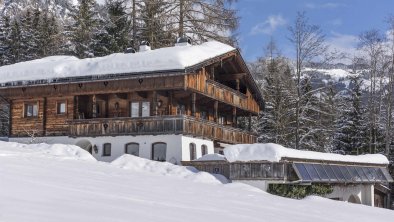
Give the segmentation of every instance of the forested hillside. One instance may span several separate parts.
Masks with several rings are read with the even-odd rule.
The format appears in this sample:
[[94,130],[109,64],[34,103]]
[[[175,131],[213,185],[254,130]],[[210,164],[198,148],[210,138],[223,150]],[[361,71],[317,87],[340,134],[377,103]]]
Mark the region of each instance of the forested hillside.
[[[258,61],[251,64],[250,68],[261,86],[266,102],[266,109],[256,122],[255,129],[260,136],[260,142],[272,142],[303,149],[351,154],[374,153],[382,153],[392,157],[393,149],[393,102],[394,67],[393,32],[382,33],[376,30],[366,31],[360,34],[359,39],[358,54],[350,56],[342,53],[337,53],[330,50],[319,27],[310,24],[304,13],[300,13],[295,22],[289,29],[291,41],[296,52],[296,58],[287,58],[280,54],[279,46],[272,41],[266,46],[266,54]],[[390,19],[387,24],[390,31],[394,25],[394,19]],[[338,63],[338,60],[352,61],[348,64]]]
[[72,55],[82,58],[107,55],[113,53],[122,52],[129,47],[137,48],[141,41],[149,41],[153,49],[173,45],[177,37],[189,36],[196,44],[210,39],[214,39],[234,45],[234,39],[232,35],[238,24],[238,20],[235,10],[231,9],[232,0],[129,0],[112,0],[96,2],[95,0],[81,0],[77,1],[67,0],[40,1],[32,0],[4,0],[4,4],[0,4],[0,45],[1,65],[5,65],[54,55]]

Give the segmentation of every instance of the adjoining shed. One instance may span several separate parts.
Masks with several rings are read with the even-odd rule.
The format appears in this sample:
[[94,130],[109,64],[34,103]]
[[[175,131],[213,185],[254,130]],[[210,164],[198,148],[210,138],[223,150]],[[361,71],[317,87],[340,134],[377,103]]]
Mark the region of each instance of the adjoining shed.
[[217,155],[216,158],[209,158],[203,157],[194,161],[182,162],[183,165],[193,166],[202,171],[222,174],[233,182],[242,182],[260,188],[266,192],[271,184],[289,184],[309,186],[315,184],[330,185],[333,191],[326,195],[327,198],[373,206],[380,207],[390,208],[390,192],[389,185],[393,180],[388,170],[388,161],[385,156],[378,154],[372,154],[356,156],[349,156],[290,149],[274,144],[251,144],[246,145],[236,145],[228,147],[224,151],[224,156]]

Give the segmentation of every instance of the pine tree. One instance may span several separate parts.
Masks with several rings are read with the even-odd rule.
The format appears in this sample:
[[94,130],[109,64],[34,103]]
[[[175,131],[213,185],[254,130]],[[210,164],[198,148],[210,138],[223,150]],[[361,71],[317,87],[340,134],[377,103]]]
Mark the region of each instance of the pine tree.
[[367,141],[365,141],[366,133],[366,126],[363,124],[365,115],[364,109],[362,103],[362,93],[361,89],[363,81],[359,75],[350,78],[350,96],[345,97],[342,99],[343,101],[340,107],[341,111],[340,117],[336,123],[337,125],[337,131],[334,138],[335,146],[334,152],[345,154],[361,154],[367,152]]
[[8,65],[10,62],[10,52],[9,41],[8,37],[10,33],[11,30],[10,21],[9,17],[5,16],[4,17],[0,17],[0,66],[4,65]]
[[171,28],[171,32],[179,37],[188,36],[198,43],[211,39],[231,44],[234,44],[235,40],[231,34],[238,26],[238,18],[236,14],[236,10],[230,7],[234,0],[167,0],[169,7],[164,13],[164,15],[168,15],[167,19],[167,25]]
[[15,19],[14,19],[11,24],[10,32],[8,36],[7,40],[6,40],[9,46],[9,53],[10,63],[16,63],[22,61],[23,55],[23,51],[22,53],[23,48],[21,44],[21,39],[22,37],[21,30],[19,22]]
[[93,50],[94,42],[92,41],[93,37],[98,30],[98,13],[95,7],[95,0],[80,0],[79,6],[73,9],[70,14],[72,21],[68,29],[69,39],[71,43],[69,50],[75,55],[80,58],[85,58],[93,55]]
[[172,7],[168,2],[160,0],[142,0],[141,9],[141,24],[139,28],[138,35],[141,40],[146,40],[150,42],[151,47],[155,48],[159,48],[163,47],[170,46],[174,43],[175,36],[171,31],[166,24],[168,17],[166,17],[165,12],[167,8]]
[[119,0],[111,0],[106,3],[107,15],[104,19],[100,20],[101,25],[99,26],[103,28],[96,32],[94,45],[93,47],[95,56],[102,56],[107,55],[113,53],[123,52],[127,47],[131,45],[130,39],[131,27],[131,23],[128,15],[126,11],[126,7],[124,2]]
[[21,61],[26,61],[33,60],[39,58],[38,51],[38,45],[37,34],[36,30],[38,29],[38,24],[34,24],[36,18],[33,18],[34,16],[31,9],[29,7],[23,14],[20,19],[21,29],[21,36],[20,40],[21,50]]
[[289,62],[284,58],[280,56],[273,40],[267,45],[267,54],[266,58],[263,58],[252,68],[261,86],[265,101],[265,108],[260,115],[256,126],[259,137],[258,138],[259,142],[266,143],[270,142],[277,143],[290,147],[295,145],[291,143],[293,134],[291,125],[294,117],[291,111],[294,100],[295,85],[294,84],[292,78],[291,70],[289,66]]

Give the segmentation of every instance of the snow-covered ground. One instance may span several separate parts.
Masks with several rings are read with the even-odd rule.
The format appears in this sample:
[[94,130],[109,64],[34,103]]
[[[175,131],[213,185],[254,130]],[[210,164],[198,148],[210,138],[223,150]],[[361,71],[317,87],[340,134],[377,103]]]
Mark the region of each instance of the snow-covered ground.
[[246,185],[236,184],[222,184],[210,176],[196,180],[191,174],[200,174],[192,169],[188,174],[187,168],[143,160],[132,157],[123,157],[112,163],[105,163],[96,161],[90,157],[88,153],[74,146],[56,145],[37,145],[31,146],[0,142],[0,221],[11,222],[15,221],[22,222],[37,221],[41,222],[66,221],[118,221],[172,221],[188,221],[192,222],[211,221],[257,221],[286,222],[291,221],[300,222],[357,221],[361,222],[380,221],[388,221],[394,217],[394,211],[387,210],[329,200],[317,197],[310,197],[303,200],[296,200],[279,197],[268,194]]

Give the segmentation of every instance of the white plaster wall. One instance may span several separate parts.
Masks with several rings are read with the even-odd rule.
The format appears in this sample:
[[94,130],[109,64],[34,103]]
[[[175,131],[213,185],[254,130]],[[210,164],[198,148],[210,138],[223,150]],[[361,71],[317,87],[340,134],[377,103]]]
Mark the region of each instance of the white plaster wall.
[[206,145],[207,147],[208,154],[213,154],[214,152],[214,145],[212,141],[203,139],[190,137],[186,136],[182,136],[182,160],[185,161],[190,161],[190,151],[189,147],[190,143],[195,143],[196,147],[196,158],[200,158],[202,155],[202,148],[201,150],[202,145]]
[[[93,155],[97,160],[102,161],[109,162],[117,158],[125,153],[125,144],[133,142],[139,144],[139,156],[147,159],[151,159],[152,144],[158,142],[163,142],[167,144],[166,161],[176,164],[180,164],[181,161],[187,161],[190,159],[189,146],[190,143],[195,143],[197,151],[197,158],[201,157],[201,145],[206,145],[208,149],[208,153],[214,153],[213,142],[211,141],[198,138],[194,138],[181,135],[141,135],[137,136],[127,136],[105,137],[85,137],[73,138],[65,136],[55,137],[39,137],[39,141],[51,144],[58,143],[75,145],[78,142],[82,140],[88,140],[92,145],[96,145],[98,149],[97,155],[93,150]],[[111,143],[111,156],[102,156],[104,143]],[[9,138],[13,142],[28,143],[31,138],[25,137],[23,138]]]
[[374,185],[370,184],[366,184],[362,185],[351,185],[335,186],[333,187],[333,191],[332,193],[327,195],[326,197],[329,198],[337,198],[340,200],[344,201],[348,201],[351,195],[357,196],[360,200],[362,205],[374,206]]

